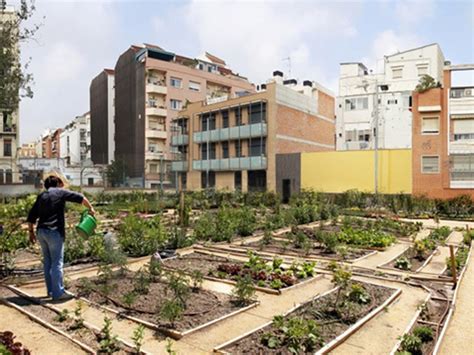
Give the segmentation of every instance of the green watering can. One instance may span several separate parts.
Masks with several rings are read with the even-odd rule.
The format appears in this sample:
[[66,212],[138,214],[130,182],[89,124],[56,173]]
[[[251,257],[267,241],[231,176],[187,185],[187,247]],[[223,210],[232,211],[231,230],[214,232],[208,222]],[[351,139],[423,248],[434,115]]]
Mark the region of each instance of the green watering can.
[[92,236],[97,225],[97,221],[95,217],[91,215],[90,215],[88,210],[85,210],[81,215],[81,219],[79,223],[76,225],[76,231],[81,235],[85,237],[89,237]]

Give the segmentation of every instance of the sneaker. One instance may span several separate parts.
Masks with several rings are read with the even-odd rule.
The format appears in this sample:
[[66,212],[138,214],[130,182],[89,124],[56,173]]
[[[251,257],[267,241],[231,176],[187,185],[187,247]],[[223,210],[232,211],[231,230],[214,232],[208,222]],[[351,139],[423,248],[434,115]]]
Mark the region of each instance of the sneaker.
[[66,291],[62,294],[62,295],[55,299],[53,297],[53,301],[67,301],[72,299],[75,297],[72,294]]

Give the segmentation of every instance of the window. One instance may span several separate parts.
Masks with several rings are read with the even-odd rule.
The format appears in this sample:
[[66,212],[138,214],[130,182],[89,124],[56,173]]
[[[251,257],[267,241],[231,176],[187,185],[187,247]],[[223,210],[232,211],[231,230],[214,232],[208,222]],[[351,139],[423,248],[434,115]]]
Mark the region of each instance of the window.
[[88,186],[93,186],[94,184],[94,178],[88,178]]
[[265,155],[266,147],[266,139],[264,138],[256,138],[254,139],[250,139],[249,144],[249,156],[260,156]]
[[439,117],[423,117],[422,120],[422,134],[438,134],[439,132]]
[[3,155],[6,157],[11,157],[12,155],[12,141],[9,139],[4,139]]
[[12,176],[13,178],[12,170],[10,169],[6,169],[5,174],[5,178],[6,184],[11,184],[13,181]]
[[204,171],[202,172],[201,173],[201,188],[205,189],[206,188],[214,188],[215,186],[215,172],[213,171]]
[[235,141],[235,156],[238,157],[242,157],[242,145],[241,141]]
[[222,127],[224,128],[228,128],[229,126],[229,111],[227,110],[223,111],[222,112]]
[[216,128],[216,119],[215,114],[206,114],[201,116],[201,131],[215,130]]
[[256,103],[249,106],[249,118],[250,124],[265,122],[266,110],[266,103],[259,102],[261,103]]
[[205,144],[201,144],[201,160],[205,160],[216,159],[216,143],[203,143]]
[[396,99],[389,99],[388,101],[387,99],[387,104],[390,105],[394,105],[398,104],[398,100]]
[[368,97],[359,97],[361,98],[356,98],[346,99],[345,102],[345,109],[346,111],[359,110],[364,110],[368,109]]
[[450,160],[451,170],[451,180],[456,181],[474,181],[474,156],[471,154],[467,154],[465,155],[452,155]]
[[176,110],[181,110],[182,106],[182,101],[180,100],[171,99],[170,101],[171,107],[171,109]]
[[410,95],[404,95],[403,98],[403,107],[406,108],[412,107],[412,96]]
[[418,76],[420,77],[424,75],[428,75],[429,74],[428,71],[428,65],[419,65],[418,67],[417,65],[418,72]]
[[150,173],[157,173],[158,171],[158,164],[151,164],[150,163],[149,168]]
[[200,83],[191,81],[189,83],[189,90],[199,92],[201,90],[201,86]]
[[454,139],[455,141],[462,140],[470,140],[474,139],[474,116],[473,118],[463,119],[457,119],[453,120],[454,128],[453,127],[454,133]]
[[238,107],[234,110],[235,114],[235,125],[238,126],[242,125],[242,108],[240,107]]
[[401,79],[403,76],[403,67],[393,67],[392,70],[392,78],[395,79]]
[[180,78],[172,77],[170,79],[170,85],[175,88],[182,88],[182,80]]
[[422,156],[422,173],[425,174],[439,173],[439,156]]
[[225,141],[223,142],[222,143],[222,158],[225,159],[229,158],[229,143]]
[[236,171],[234,175],[234,186],[236,190],[241,190],[242,186],[242,172],[240,171]]

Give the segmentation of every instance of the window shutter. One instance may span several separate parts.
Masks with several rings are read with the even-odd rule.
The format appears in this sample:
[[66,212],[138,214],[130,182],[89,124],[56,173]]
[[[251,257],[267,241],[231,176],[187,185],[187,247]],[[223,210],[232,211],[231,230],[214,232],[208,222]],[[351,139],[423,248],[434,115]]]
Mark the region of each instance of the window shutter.
[[472,119],[467,119],[453,120],[454,124],[454,134],[463,134],[474,133],[474,118]]

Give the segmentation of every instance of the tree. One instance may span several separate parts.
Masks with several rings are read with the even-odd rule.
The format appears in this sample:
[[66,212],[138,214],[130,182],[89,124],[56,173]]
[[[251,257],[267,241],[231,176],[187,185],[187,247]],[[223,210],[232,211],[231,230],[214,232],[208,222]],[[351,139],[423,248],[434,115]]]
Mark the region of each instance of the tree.
[[22,66],[20,63],[20,44],[33,39],[40,25],[36,24],[29,26],[24,25],[32,16],[35,11],[34,0],[20,0],[19,7],[16,12],[8,11],[5,0],[0,0],[0,108],[5,111],[15,111],[17,108],[22,97],[33,97],[33,92],[31,87],[33,83],[33,75],[27,72],[31,58]]
[[435,79],[429,75],[424,74],[421,78],[420,77],[419,83],[414,90],[420,93],[422,93],[432,88],[441,87],[440,83],[435,81]]
[[120,160],[115,160],[117,161],[112,161],[112,163],[107,167],[106,174],[108,180],[110,184],[114,187],[116,187],[125,184],[125,180],[127,175],[127,167],[124,161]]

